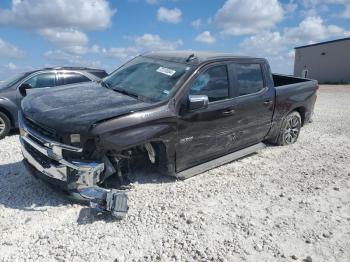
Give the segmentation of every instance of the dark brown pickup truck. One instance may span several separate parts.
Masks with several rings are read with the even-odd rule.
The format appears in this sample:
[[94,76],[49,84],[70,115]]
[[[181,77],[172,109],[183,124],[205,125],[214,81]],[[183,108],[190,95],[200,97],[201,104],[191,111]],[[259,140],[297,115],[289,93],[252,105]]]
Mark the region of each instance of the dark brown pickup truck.
[[89,83],[57,88],[40,93],[30,94],[23,100],[19,119],[22,149],[25,163],[31,173],[72,194],[90,200],[94,206],[111,212],[118,217],[123,217],[127,210],[125,191],[110,189],[111,186],[118,189],[132,180],[131,174],[137,169],[149,166],[163,174],[184,179],[252,153],[264,147],[263,142],[267,141],[280,145],[289,145],[297,141],[302,126],[310,121],[315,103],[318,86],[317,81],[281,75],[271,74],[269,64],[265,59],[245,57],[237,57],[229,54],[194,52],[152,52],[136,57],[116,70],[99,83]]

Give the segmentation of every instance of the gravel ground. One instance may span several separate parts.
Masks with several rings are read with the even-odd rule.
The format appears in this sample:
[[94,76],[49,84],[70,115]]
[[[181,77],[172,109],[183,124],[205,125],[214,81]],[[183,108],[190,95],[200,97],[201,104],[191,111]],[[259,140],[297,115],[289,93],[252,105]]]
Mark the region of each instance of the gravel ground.
[[107,216],[93,216],[86,207],[71,203],[66,199],[26,173],[21,163],[21,156],[17,134],[0,141],[0,260],[9,261],[199,261],[350,261],[350,167],[349,163],[350,149],[350,86],[323,86],[320,91],[315,111],[314,123],[303,127],[299,140],[295,145],[286,147],[269,147],[254,155],[210,171],[185,181],[176,181],[166,178],[153,177],[139,181],[129,195],[130,212],[123,221],[115,221]]

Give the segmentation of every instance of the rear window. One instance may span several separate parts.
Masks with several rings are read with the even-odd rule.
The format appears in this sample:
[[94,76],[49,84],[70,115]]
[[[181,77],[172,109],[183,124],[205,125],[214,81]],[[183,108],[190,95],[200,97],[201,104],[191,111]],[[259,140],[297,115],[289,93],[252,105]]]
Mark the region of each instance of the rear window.
[[238,85],[239,95],[240,96],[256,93],[263,89],[264,87],[264,83],[263,76],[260,64],[233,64],[234,68]]
[[108,74],[104,71],[88,71],[89,73],[101,79],[107,76]]

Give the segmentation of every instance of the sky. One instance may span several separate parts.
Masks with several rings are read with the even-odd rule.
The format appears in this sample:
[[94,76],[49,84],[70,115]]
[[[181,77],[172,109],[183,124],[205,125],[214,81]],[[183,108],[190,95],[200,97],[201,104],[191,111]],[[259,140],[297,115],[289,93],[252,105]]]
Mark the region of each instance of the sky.
[[192,50],[228,52],[238,55],[245,55],[268,58],[274,72],[293,74],[294,47],[324,41],[350,37],[350,0],[109,0],[0,0],[0,79],[4,79],[16,73],[49,66],[84,66],[102,68],[110,72],[131,58],[144,52],[155,50]]

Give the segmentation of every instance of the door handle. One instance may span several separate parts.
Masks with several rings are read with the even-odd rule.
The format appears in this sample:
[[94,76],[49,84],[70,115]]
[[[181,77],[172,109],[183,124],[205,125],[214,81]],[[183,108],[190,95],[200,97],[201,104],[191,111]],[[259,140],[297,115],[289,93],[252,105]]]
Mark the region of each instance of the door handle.
[[267,106],[269,106],[274,102],[272,100],[268,100],[263,103],[263,104]]
[[222,112],[222,115],[227,116],[235,114],[235,110],[233,109],[231,110],[229,110]]

